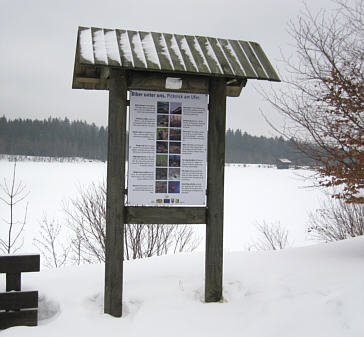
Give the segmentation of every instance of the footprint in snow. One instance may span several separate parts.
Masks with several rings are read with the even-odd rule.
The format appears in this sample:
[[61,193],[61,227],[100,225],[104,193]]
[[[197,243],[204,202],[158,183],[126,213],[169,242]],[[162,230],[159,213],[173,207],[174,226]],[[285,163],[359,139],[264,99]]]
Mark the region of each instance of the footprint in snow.
[[141,301],[143,300],[135,299],[130,299],[125,302],[123,302],[123,316],[127,316],[131,315],[132,316],[136,314],[140,308],[143,302]]
[[52,320],[56,318],[60,312],[60,306],[58,302],[54,300],[48,298],[44,295],[39,294],[38,305],[38,318],[39,324],[43,324],[49,322],[47,321]]

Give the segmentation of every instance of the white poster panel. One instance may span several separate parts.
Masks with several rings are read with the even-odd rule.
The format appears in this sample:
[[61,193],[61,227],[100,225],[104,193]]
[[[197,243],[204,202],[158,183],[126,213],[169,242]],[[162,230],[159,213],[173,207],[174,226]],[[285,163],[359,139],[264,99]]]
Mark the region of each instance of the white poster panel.
[[174,93],[149,91],[130,91],[129,149],[128,168],[128,205],[156,206],[199,205],[204,206],[206,202],[207,146],[207,119],[208,95],[204,94]]

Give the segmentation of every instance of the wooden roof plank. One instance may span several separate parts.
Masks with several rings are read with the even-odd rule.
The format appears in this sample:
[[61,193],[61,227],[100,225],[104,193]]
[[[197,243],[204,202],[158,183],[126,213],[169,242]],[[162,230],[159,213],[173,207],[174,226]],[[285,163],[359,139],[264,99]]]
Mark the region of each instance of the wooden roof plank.
[[122,67],[128,68],[132,68],[133,66],[133,58],[129,38],[126,30],[122,30],[116,29],[116,33],[118,45],[121,61]]
[[173,70],[173,66],[171,58],[169,54],[168,48],[164,39],[163,34],[155,32],[151,32],[152,35],[158,55],[161,67],[161,69],[170,71]]
[[242,77],[246,78],[246,75],[244,71],[240,65],[236,55],[233,50],[232,48],[226,39],[218,39],[219,42],[228,60],[236,75]]
[[278,74],[275,71],[269,60],[259,44],[255,42],[249,42],[250,46],[252,47],[260,62],[264,68],[270,80],[275,81],[280,81]]
[[209,70],[207,62],[202,52],[197,40],[194,36],[187,36],[186,34],[185,38],[188,44],[196,64],[198,68],[198,72],[203,73],[210,74],[210,70]]
[[108,65],[108,62],[106,49],[105,44],[104,33],[103,29],[92,27],[91,28],[92,36],[93,48],[95,63],[95,64],[100,65]]
[[239,41],[240,46],[241,46],[248,58],[258,76],[258,79],[268,79],[268,77],[265,73],[265,72],[256,56],[255,56],[254,52],[248,43],[249,42],[243,41]]
[[165,39],[168,48],[169,54],[171,57],[175,71],[180,71],[184,72],[185,68],[183,64],[183,59],[181,60],[179,55],[178,54],[178,50],[176,50],[176,45],[178,49],[178,46],[173,35],[172,34],[164,33],[163,35]]
[[233,71],[220,46],[216,38],[207,37],[213,49],[217,58],[224,73],[224,74],[233,76],[235,75]]
[[142,46],[147,64],[147,68],[154,70],[159,70],[161,69],[159,60],[152,35],[148,32],[139,31],[140,38],[142,43]]
[[197,67],[196,62],[194,59],[188,44],[184,36],[182,35],[175,34],[174,36],[175,36],[177,43],[182,55],[186,69],[186,71],[191,72],[198,72],[198,68]]
[[212,48],[209,43],[208,39],[206,37],[198,36],[197,35],[197,40],[205,57],[209,67],[211,73],[218,74],[223,74],[223,72],[219,65],[217,61],[216,55],[214,53]]
[[108,61],[108,65],[117,66],[121,66],[121,62],[120,53],[118,46],[117,38],[115,30],[111,29],[104,29],[105,44],[107,55]]
[[255,78],[258,76],[257,75],[254,70],[250,64],[237,40],[228,40],[232,48],[238,57],[240,63],[245,73],[247,78]]
[[127,31],[130,43],[133,59],[133,63],[135,68],[146,69],[147,67],[146,61],[145,58],[140,39],[138,32],[129,30]]
[[80,63],[85,64],[94,64],[93,44],[92,39],[92,33],[91,28],[83,27],[79,27],[78,34],[78,45],[79,51]]

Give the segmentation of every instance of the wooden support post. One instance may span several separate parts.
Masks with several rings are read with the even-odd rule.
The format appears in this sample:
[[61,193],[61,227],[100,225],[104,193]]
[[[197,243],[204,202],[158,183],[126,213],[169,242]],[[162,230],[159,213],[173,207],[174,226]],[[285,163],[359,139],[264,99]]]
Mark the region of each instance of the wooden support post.
[[219,78],[210,80],[209,113],[208,136],[208,152],[207,207],[206,236],[205,275],[205,302],[219,302],[222,298],[223,245],[223,218],[224,196],[224,175],[225,153],[225,136],[226,114],[226,88],[224,79]]
[[104,312],[119,318],[122,314],[123,267],[123,239],[125,212],[124,201],[125,177],[125,148],[126,136],[127,88],[126,75],[121,69],[110,69],[109,92],[109,109],[108,134],[107,180],[106,218],[105,271],[105,285]]

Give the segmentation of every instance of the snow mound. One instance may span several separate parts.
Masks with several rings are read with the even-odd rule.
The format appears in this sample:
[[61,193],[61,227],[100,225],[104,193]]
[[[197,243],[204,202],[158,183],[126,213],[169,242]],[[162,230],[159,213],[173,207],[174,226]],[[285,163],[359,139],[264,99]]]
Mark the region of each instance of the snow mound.
[[364,236],[340,242],[269,252],[244,252],[226,253],[224,260],[224,300],[219,303],[204,303],[204,253],[182,254],[125,262],[124,273],[124,310],[122,319],[103,314],[104,265],[91,265],[51,270],[25,275],[23,285],[30,289],[38,289],[40,293],[40,311],[42,319],[38,327],[15,327],[3,331],[2,336],[34,336],[41,337],[76,336],[99,337],[128,336],[189,337],[239,336],[260,337],[276,336],[285,337],[305,337],[309,336],[352,337],[361,336],[364,330],[364,323],[362,319],[364,298]]

